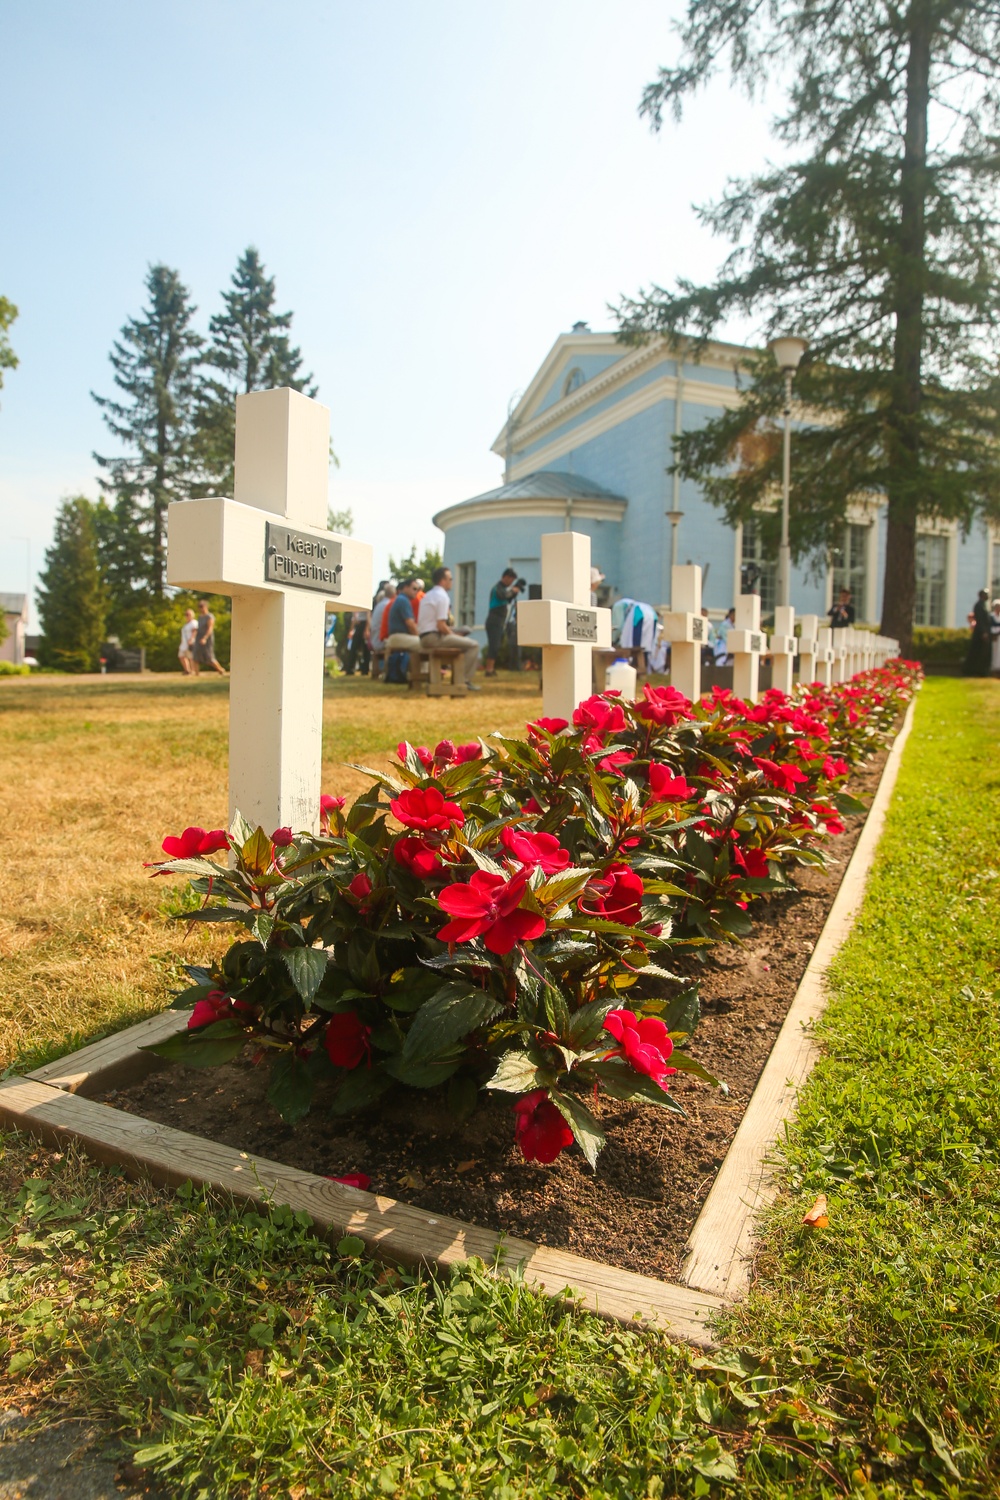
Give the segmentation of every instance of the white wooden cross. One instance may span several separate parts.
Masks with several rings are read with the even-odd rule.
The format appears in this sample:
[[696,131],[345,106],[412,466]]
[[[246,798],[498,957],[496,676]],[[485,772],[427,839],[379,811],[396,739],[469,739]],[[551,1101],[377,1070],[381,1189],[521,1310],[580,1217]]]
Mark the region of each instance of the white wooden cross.
[[292,389],[280,388],[236,397],[235,500],[216,497],[175,502],[168,507],[168,583],[232,597],[229,769],[230,816],[237,810],[268,833],[281,826],[308,832],[318,828],[321,781],[325,611],[369,608],[372,594],[372,550],[369,545],[326,531],[329,452],[329,409]]
[[848,642],[849,627],[842,627],[832,632],[832,646],[834,654],[832,677],[834,683],[844,682],[850,678],[850,648]]
[[567,531],[541,536],[542,599],[518,602],[517,609],[518,644],[543,647],[543,715],[570,720],[577,705],[592,694],[593,650],[611,646],[611,612],[607,609],[591,607],[591,541],[588,535]]
[[795,615],[794,607],[788,606],[776,606],[774,631],[770,640],[770,649],[772,660],[772,686],[789,695],[792,691],[794,670],[798,644],[794,633]]
[[748,702],[756,702],[758,696],[759,662],[761,654],[768,650],[767,636],[760,629],[760,598],[759,594],[744,594],[737,597],[735,608],[735,626],[727,634],[727,651],[734,657],[733,676],[733,691],[738,698]]
[[816,675],[819,625],[817,614],[805,614],[800,617],[801,634],[799,641],[799,682],[805,684],[818,680]]
[[703,645],[707,642],[709,622],[701,613],[702,602],[702,568],[698,565],[674,565],[671,571],[671,610],[661,616],[664,638],[671,643],[670,684],[693,702],[701,697],[701,656]]
[[816,665],[817,679],[822,685],[830,686],[834,679],[833,675],[836,658],[836,649],[834,645],[834,633],[829,626],[822,626],[818,632],[817,658]]

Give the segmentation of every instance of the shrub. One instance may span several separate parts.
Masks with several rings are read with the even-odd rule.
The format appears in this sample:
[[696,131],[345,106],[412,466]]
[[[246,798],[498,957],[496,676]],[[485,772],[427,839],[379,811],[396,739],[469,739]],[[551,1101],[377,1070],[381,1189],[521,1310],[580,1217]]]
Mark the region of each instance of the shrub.
[[[188,591],[182,591],[171,598],[149,602],[148,608],[129,625],[123,644],[132,649],[145,648],[146,669],[157,671],[181,671],[177,653],[181,629],[186,609],[193,608],[197,614],[198,598],[207,596]],[[209,595],[209,606],[215,618],[215,652],[220,663],[228,669],[230,658],[231,624],[230,600],[221,596]]]
[[961,667],[969,646],[970,632],[968,628],[955,629],[939,627],[915,626],[913,632],[913,651],[915,659],[923,666],[950,666],[957,669]]
[[30,675],[31,668],[26,664],[17,664],[4,660],[0,660],[0,676]]
[[[157,873],[189,874],[205,905],[184,920],[232,922],[245,930],[217,966],[188,970],[193,983],[174,1003],[193,1007],[187,1031],[151,1050],[189,1065],[209,1065],[233,1059],[250,1040],[271,1060],[270,1100],[287,1121],[302,1118],[323,1079],[335,1114],[370,1105],[389,1089],[445,1086],[456,1114],[471,1114],[483,1086],[516,1094],[515,1135],[526,1158],[550,1162],[574,1137],[593,1166],[604,1136],[586,1101],[600,1093],[678,1110],[668,1080],[677,1069],[709,1077],[685,1049],[698,1020],[697,988],[669,967],[673,954],[748,935],[752,901],[786,883],[795,863],[822,863],[821,846],[860,805],[843,790],[850,769],[879,746],[919,673],[906,664],[873,672],[832,689],[801,687],[792,698],[771,690],[752,708],[719,688],[694,707],[675,689],[648,687],[635,705],[601,694],[579,705],[573,723],[543,718],[528,725],[525,738],[423,748],[401,743],[397,773],[368,772],[374,785],[347,810],[343,799],[324,797],[319,836],[253,828],[238,815],[229,833],[192,828],[166,841]],[[208,857],[226,850],[232,869]]]

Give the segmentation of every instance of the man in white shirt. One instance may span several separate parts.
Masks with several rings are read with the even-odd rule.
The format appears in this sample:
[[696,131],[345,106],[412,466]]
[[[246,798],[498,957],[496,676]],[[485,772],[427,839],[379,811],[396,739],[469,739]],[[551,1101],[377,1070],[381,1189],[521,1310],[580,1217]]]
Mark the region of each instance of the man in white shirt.
[[455,634],[449,622],[451,603],[449,593],[452,583],[451,569],[440,567],[434,570],[431,589],[424,594],[419,607],[417,626],[422,648],[426,649],[432,645],[437,645],[460,649],[464,654],[456,660],[456,680],[464,680],[467,689],[478,692],[479,686],[473,680],[480,656],[480,647],[472,637]]

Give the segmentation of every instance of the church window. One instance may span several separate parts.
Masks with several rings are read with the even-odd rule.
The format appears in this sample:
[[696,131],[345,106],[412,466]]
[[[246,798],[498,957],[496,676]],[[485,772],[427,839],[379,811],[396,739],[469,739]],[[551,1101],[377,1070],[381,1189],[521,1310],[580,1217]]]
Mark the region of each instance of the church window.
[[457,622],[459,626],[473,628],[475,623],[476,589],[476,563],[472,561],[458,564],[456,569],[457,579]]
[[923,534],[916,537],[916,596],[914,616],[914,623],[918,625],[941,626],[945,625],[945,603],[948,554],[948,537],[944,536]]
[[762,617],[772,614],[776,605],[777,585],[777,558],[766,545],[758,519],[753,517],[742,524],[741,591],[745,593],[756,593],[760,595]]
[[858,619],[863,618],[867,605],[868,561],[868,545],[871,528],[867,525],[847,524],[843,530],[841,544],[831,550],[832,594],[835,601],[841,589],[847,589],[851,592]]
[[566,397],[581,386],[584,382],[584,376],[582,370],[578,366],[571,369],[566,377],[563,388],[563,396]]

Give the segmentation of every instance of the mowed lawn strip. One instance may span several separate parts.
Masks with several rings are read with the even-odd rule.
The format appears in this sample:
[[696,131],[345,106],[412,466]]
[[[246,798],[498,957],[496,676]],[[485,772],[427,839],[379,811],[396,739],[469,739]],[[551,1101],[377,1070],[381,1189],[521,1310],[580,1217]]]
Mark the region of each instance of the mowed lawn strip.
[[[227,813],[228,684],[217,680],[188,681],[164,675],[140,682],[62,678],[13,679],[0,682],[0,822],[5,856],[0,863],[0,1068],[30,1068],[160,1008],[182,961],[199,962],[226,939],[168,924],[163,917],[183,909],[183,882],[152,881],[142,862],[159,857],[161,837],[193,824],[211,828],[225,824]],[[401,737],[432,746],[444,736],[462,742],[491,731],[522,732],[525,720],[541,711],[537,674],[508,675],[464,699],[434,699],[360,678],[340,678],[328,683],[324,717],[324,790],[353,797],[369,784],[348,762],[384,765]]]
[[[539,1496],[654,1497],[670,1495],[983,1497],[996,1493],[998,1244],[996,959],[1000,924],[992,874],[1000,845],[1000,800],[994,748],[1000,729],[1000,690],[993,684],[932,681],[924,688],[862,920],[837,965],[835,998],[823,1027],[829,1054],[811,1077],[787,1145],[787,1192],[773,1212],[750,1300],[732,1316],[719,1352],[703,1360],[646,1332],[617,1329],[466,1268],[445,1282],[391,1272],[358,1258],[359,1241],[327,1246],[285,1211],[243,1217],[188,1192],[170,1196],[16,1139],[7,1139],[0,1189],[8,1218],[0,1305],[7,1371],[3,1404],[37,1402],[38,1411],[85,1412],[115,1423],[175,1496],[464,1494],[510,1500]],[[808,1231],[800,1220],[819,1190],[829,1195],[830,1228]]]

